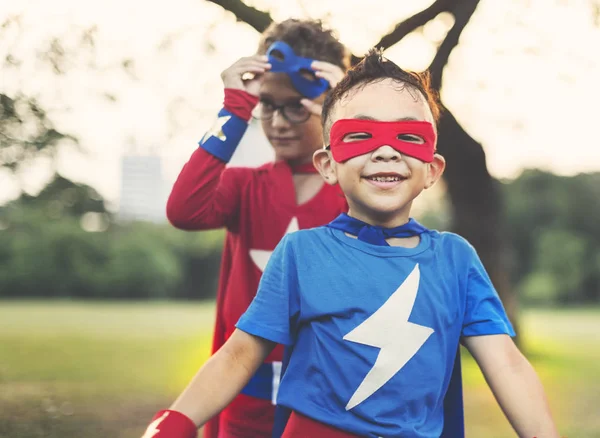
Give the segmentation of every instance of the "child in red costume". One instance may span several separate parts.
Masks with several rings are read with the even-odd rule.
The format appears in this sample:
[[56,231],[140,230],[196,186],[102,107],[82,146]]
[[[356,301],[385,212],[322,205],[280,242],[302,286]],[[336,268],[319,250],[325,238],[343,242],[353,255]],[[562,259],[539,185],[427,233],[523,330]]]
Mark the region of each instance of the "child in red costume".
[[[214,125],[200,141],[200,145],[182,170],[172,190],[167,206],[167,217],[173,225],[183,230],[203,230],[227,227],[217,300],[217,314],[213,345],[213,353],[222,346],[235,329],[235,324],[254,298],[262,272],[273,249],[286,233],[327,223],[347,209],[346,201],[336,187],[325,184],[312,165],[312,152],[322,147],[321,108],[326,92],[322,92],[319,83],[334,87],[343,76],[343,71],[347,66],[347,52],[332,34],[315,21],[287,20],[268,28],[262,36],[257,55],[240,59],[222,73],[225,90],[224,106]],[[268,438],[271,434],[283,349],[280,345],[272,352],[244,390],[221,414],[206,425],[204,431],[204,438]],[[225,168],[247,127],[252,114],[261,119],[264,132],[275,150],[276,161],[257,168]],[[299,63],[290,74],[273,65],[288,55],[290,49],[288,61],[296,55]],[[253,73],[254,79],[244,80],[246,73]]]

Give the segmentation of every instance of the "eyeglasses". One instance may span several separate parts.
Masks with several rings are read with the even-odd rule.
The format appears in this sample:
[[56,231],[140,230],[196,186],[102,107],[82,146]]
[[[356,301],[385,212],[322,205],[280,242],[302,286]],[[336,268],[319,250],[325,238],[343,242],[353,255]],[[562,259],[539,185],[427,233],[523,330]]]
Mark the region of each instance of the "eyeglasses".
[[300,101],[289,103],[282,105],[276,105],[273,103],[265,100],[261,100],[253,112],[253,116],[257,119],[262,120],[271,120],[277,110],[289,122],[293,124],[300,124],[305,122],[310,118],[312,114]]

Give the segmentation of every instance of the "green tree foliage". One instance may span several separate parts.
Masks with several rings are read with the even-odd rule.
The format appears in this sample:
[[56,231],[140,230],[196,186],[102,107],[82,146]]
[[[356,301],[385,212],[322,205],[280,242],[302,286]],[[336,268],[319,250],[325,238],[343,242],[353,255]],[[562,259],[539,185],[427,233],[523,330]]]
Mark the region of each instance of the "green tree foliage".
[[563,177],[539,170],[527,170],[516,180],[504,185],[510,234],[514,244],[513,272],[523,299],[528,302],[555,304],[598,301],[600,297],[600,228],[597,221],[600,216],[600,174],[583,174],[572,177]]
[[1,211],[2,229],[0,233],[0,297],[20,298],[31,297],[63,298],[68,297],[96,299],[111,298],[133,299],[168,298],[196,299],[213,297],[216,290],[218,268],[220,260],[223,233],[219,232],[187,233],[176,230],[167,224],[161,225],[142,223],[117,224],[111,223],[105,232],[86,232],[81,225],[81,218],[76,215],[62,216],[58,218],[49,217],[43,203],[39,209],[36,205],[15,202]]
[[76,183],[56,173],[55,175],[42,191],[35,196],[32,196],[24,193],[17,202],[26,207],[31,207],[43,210],[49,219],[58,219],[68,216],[79,218],[86,213],[91,212],[104,214],[108,215],[104,200],[96,190],[88,185]]

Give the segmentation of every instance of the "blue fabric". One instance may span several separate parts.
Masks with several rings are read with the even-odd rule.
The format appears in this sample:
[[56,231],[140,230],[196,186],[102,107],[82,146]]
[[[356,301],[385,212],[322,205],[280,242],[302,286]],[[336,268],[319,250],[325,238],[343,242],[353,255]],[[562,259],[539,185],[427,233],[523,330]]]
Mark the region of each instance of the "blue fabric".
[[[318,97],[328,89],[329,84],[325,79],[316,77],[312,80],[304,76],[302,72],[304,70],[315,73],[311,66],[313,59],[303,57],[296,55],[291,47],[286,43],[282,41],[276,41],[268,48],[267,53],[268,60],[271,65],[270,72],[282,72],[288,74],[294,87],[304,96],[310,99]],[[277,56],[273,55],[278,52]]]
[[348,233],[357,236],[359,240],[376,245],[387,246],[386,238],[404,238],[419,235],[428,229],[412,218],[405,224],[394,228],[385,228],[378,226],[373,226],[343,213],[333,221],[325,226],[341,230]]
[[[283,434],[289,418],[291,414],[291,410],[287,407],[280,405],[276,405],[275,413],[274,418],[274,424],[272,432],[272,438],[280,438]],[[292,354],[293,352],[293,346],[285,346],[284,353],[282,363],[281,376],[284,376]]]
[[224,109],[221,109],[215,122],[199,143],[199,146],[211,154],[225,162],[229,162],[241,140],[248,126],[246,121]]
[[457,350],[457,354],[455,360],[454,367],[448,388],[444,400],[444,420],[443,431],[440,438],[461,438],[465,436],[464,411],[463,390],[461,364],[460,350]]
[[268,400],[272,400],[273,396],[273,380],[274,376],[272,363],[263,363],[247,384],[242,390],[241,393],[253,397]]
[[[237,324],[238,329],[293,348],[280,385],[277,402],[283,409],[292,410],[342,430],[369,437],[438,438],[443,432],[444,398],[454,372],[461,372],[455,365],[460,336],[499,334],[515,335],[501,303],[474,249],[462,238],[452,233],[422,232],[419,244],[414,248],[373,245],[348,236],[341,230],[328,226],[287,234],[276,248],[262,276],[256,298]],[[367,378],[374,369],[373,376],[391,367],[400,367],[375,388]],[[358,403],[350,404],[366,381],[370,390]],[[276,420],[285,419],[286,412],[281,411]],[[382,361],[375,367],[381,353]]]

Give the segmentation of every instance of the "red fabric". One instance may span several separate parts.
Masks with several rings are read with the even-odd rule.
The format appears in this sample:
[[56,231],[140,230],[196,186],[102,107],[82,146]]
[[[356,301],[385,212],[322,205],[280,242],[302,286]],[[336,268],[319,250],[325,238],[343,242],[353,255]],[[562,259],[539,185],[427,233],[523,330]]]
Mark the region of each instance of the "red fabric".
[[292,412],[286,426],[281,438],[357,438],[361,436],[347,432],[341,430],[319,422],[302,415],[296,412]]
[[197,438],[197,428],[193,421],[185,415],[179,412],[171,410],[162,410],[155,415],[142,438]]
[[292,166],[292,173],[296,174],[301,173],[306,173],[310,174],[314,173],[318,173],[318,171],[314,166],[312,162],[308,162],[310,163],[299,164],[301,165]]
[[205,425],[204,437],[235,438],[272,438],[272,428],[274,421],[274,406],[268,401],[248,396],[244,394],[240,394],[220,415],[218,422],[218,433],[210,428],[216,429],[214,423],[210,422],[208,431]]
[[[174,226],[187,230],[202,230],[227,227],[217,298],[217,313],[213,344],[213,352],[219,349],[235,329],[235,324],[254,298],[262,272],[252,260],[250,250],[272,251],[285,233],[294,217],[300,229],[323,225],[347,210],[346,199],[339,195],[338,187],[325,184],[316,197],[301,205],[296,205],[295,190],[290,167],[286,162],[269,163],[259,168],[225,168],[225,163],[200,148],[194,152],[175,183],[167,204],[167,217]],[[274,408],[270,401],[240,395],[220,415],[221,421],[216,417],[205,426],[204,436],[208,438],[243,437],[270,438]],[[265,361],[282,361],[283,347],[278,345]],[[219,434],[221,428],[227,434]]]
[[[354,119],[343,119],[335,122],[331,128],[330,141],[331,152],[336,162],[342,162],[354,157],[373,151],[384,145],[388,145],[402,153],[426,162],[432,162],[435,151],[436,134],[431,123],[422,121],[401,121],[391,122]],[[418,136],[425,141],[421,144],[401,140],[397,137],[403,134],[410,134]],[[369,134],[369,138],[361,139],[357,137],[351,140],[346,137],[350,134],[360,134],[362,133]]]
[[259,99],[258,97],[239,89],[225,88],[224,93],[224,109],[248,122],[252,115],[252,111],[258,103]]

